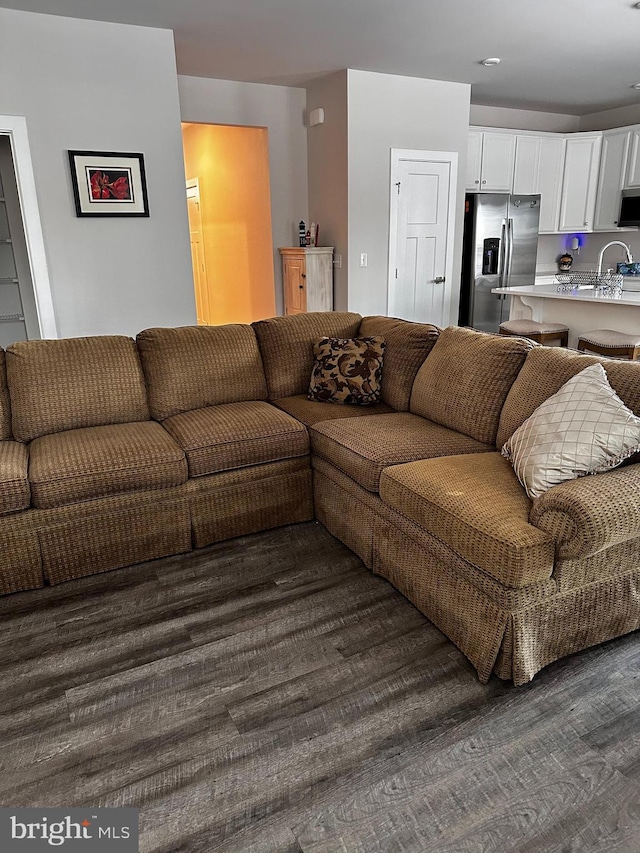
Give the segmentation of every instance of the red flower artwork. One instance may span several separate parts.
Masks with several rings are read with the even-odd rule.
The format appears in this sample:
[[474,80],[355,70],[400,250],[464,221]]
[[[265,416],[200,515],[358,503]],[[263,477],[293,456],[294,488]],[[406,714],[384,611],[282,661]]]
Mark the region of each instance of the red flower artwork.
[[112,177],[107,173],[100,170],[90,171],[90,181],[91,195],[94,200],[107,200],[111,199],[120,200],[131,200],[131,193],[128,175],[120,173],[118,177]]

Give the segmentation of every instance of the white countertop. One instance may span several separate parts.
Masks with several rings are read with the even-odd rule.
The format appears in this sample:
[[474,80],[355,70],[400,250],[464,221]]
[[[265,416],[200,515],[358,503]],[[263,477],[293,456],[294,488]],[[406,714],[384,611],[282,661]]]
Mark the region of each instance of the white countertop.
[[592,289],[587,289],[558,292],[558,284],[549,283],[507,288],[495,288],[490,292],[498,294],[505,294],[513,296],[526,296],[545,299],[571,300],[575,302],[633,306],[640,307],[640,292],[630,291],[623,291],[618,295],[607,295]]

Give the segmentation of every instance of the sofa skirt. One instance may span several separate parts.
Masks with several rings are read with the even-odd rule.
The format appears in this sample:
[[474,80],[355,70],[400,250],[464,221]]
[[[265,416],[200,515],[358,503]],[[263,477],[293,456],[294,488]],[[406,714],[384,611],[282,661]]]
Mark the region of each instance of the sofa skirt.
[[6,594],[24,590],[40,588],[45,585],[38,538],[31,522],[32,511],[26,511],[19,514],[0,517],[0,594]]
[[191,530],[189,508],[185,485],[169,489],[136,492],[68,505],[46,510],[33,510],[30,520],[37,531],[45,579],[52,585],[69,580],[191,550]]
[[486,683],[492,673],[517,685],[530,681],[539,670],[560,658],[640,628],[640,567],[560,593],[554,578],[522,589],[511,589],[500,584],[404,516],[389,507],[375,494],[367,491],[323,459],[314,458],[314,493],[317,517],[330,532],[358,554],[368,567],[388,580],[457,645],[476,668],[480,681]]
[[189,505],[191,515],[194,547],[199,548],[227,539],[289,524],[312,520],[314,516],[312,493],[310,460],[308,456],[291,459],[195,478],[188,481]]

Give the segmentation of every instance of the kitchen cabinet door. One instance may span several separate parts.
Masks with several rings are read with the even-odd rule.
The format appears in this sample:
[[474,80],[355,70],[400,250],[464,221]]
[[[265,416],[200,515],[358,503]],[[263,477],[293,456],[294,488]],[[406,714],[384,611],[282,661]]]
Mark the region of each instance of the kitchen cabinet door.
[[515,163],[514,171],[513,188],[513,194],[534,194],[539,192],[538,184],[541,137],[529,135],[517,135],[516,140]]
[[480,188],[482,192],[512,192],[516,143],[516,135],[507,133],[496,133],[484,132],[482,143],[482,163]]
[[539,233],[554,233],[558,231],[558,227],[562,186],[565,144],[565,139],[560,137],[540,137],[540,145],[537,188],[536,192],[541,194],[541,204],[539,226]]
[[640,188],[640,126],[630,131],[629,157],[625,188]]
[[468,137],[467,160],[466,189],[469,191],[479,191],[480,187],[482,160],[482,140],[483,134],[480,132],[471,131]]
[[593,230],[600,150],[602,139],[602,133],[592,134],[573,133],[566,141],[559,227],[559,232],[586,231]]
[[631,132],[627,130],[605,131],[603,134],[596,199],[594,223],[594,231],[610,231],[617,229],[621,197],[621,193],[626,174],[627,161]]

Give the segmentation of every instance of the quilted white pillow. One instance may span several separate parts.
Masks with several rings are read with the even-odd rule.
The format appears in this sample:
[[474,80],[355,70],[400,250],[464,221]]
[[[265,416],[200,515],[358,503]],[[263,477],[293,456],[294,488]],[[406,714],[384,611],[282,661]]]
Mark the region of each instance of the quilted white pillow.
[[601,473],[618,465],[628,457],[640,450],[640,421],[618,396],[609,384],[604,368],[599,362],[585,369],[565,383],[558,392],[543,402],[514,433],[502,448],[502,454],[510,461],[519,480],[530,498],[538,497],[554,485],[589,474]]

